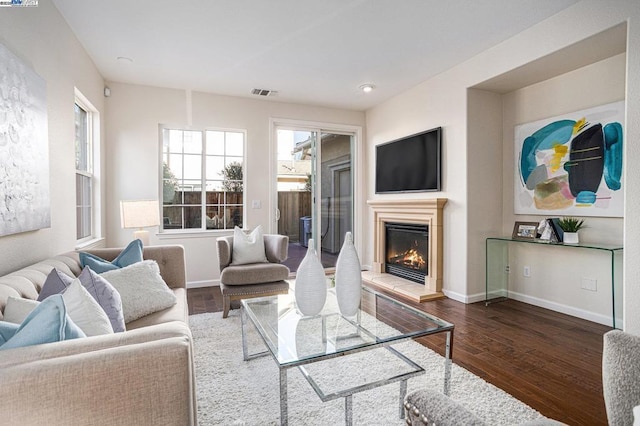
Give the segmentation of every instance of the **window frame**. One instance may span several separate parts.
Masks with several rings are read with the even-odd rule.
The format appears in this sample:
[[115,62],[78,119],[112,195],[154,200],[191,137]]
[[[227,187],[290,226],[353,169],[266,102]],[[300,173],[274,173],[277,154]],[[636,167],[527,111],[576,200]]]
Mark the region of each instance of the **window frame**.
[[[90,244],[101,237],[100,210],[100,196],[101,192],[99,176],[100,168],[100,157],[99,130],[100,124],[98,111],[86,97],[76,88],[74,92],[74,130],[76,122],[75,111],[76,105],[86,113],[86,128],[85,132],[87,149],[85,155],[86,164],[87,164],[86,170],[80,169],[75,165],[76,209],[76,247],[81,247]],[[90,211],[89,218],[90,222],[88,235],[78,238],[79,221],[82,219],[78,212],[80,206],[78,196],[78,176],[90,179],[90,191],[88,199],[88,204]],[[78,157],[77,151],[78,147],[74,146],[74,163]],[[78,143],[74,131],[74,145]]]
[[[207,228],[206,213],[211,204],[207,204],[207,184],[215,180],[207,178],[206,161],[208,156],[213,156],[206,152],[207,132],[223,132],[226,138],[226,133],[238,133],[242,135],[242,204],[232,203],[227,203],[226,197],[227,191],[225,191],[225,200],[221,205],[224,210],[228,206],[242,206],[242,228],[246,222],[246,211],[247,207],[246,192],[247,130],[243,129],[220,127],[213,127],[195,128],[188,126],[176,126],[160,124],[159,129],[159,191],[161,223],[159,227],[159,235],[164,237],[169,236],[184,236],[188,234],[201,234],[227,232],[231,231],[234,227],[224,228]],[[200,158],[200,219],[200,228],[185,228],[185,220],[183,214],[181,228],[165,229],[164,208],[172,205],[164,203],[164,173],[165,155],[170,155],[169,151],[165,152],[165,132],[171,130],[183,132],[197,132],[201,134],[201,149],[199,154]],[[229,155],[222,155],[226,164],[226,158],[237,158],[237,155]],[[196,206],[195,204],[189,205],[183,203],[174,205],[181,207]],[[184,146],[180,154],[184,162]],[[190,181],[195,179],[186,179],[184,177],[177,179]],[[221,176],[220,181],[224,180]]]

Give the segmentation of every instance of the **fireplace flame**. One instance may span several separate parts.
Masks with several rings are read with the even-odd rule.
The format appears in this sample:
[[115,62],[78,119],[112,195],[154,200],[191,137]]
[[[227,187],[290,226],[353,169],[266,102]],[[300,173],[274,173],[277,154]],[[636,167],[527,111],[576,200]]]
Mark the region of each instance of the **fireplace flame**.
[[392,255],[390,259],[390,263],[394,263],[408,268],[415,269],[423,269],[426,264],[426,260],[419,252],[415,247],[413,247],[402,253],[396,255]]

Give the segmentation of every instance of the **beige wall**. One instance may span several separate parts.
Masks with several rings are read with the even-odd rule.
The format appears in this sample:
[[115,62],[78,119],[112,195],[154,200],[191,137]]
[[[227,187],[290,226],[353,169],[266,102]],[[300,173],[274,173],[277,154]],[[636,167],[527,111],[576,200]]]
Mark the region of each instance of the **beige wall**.
[[[187,94],[185,91],[115,83],[109,83],[112,95],[106,100],[107,122],[107,142],[108,146],[107,169],[109,180],[107,192],[107,244],[111,246],[124,246],[131,238],[131,232],[120,228],[119,201],[125,199],[157,199],[159,191],[159,146],[158,125],[192,126],[196,128],[217,127],[247,130],[247,148],[245,197],[247,206],[245,227],[252,228],[261,224],[264,230],[276,232],[272,228],[275,205],[275,177],[271,178],[273,165],[270,159],[275,157],[275,152],[271,147],[270,120],[275,118],[364,126],[364,113],[344,110],[198,93]],[[224,231],[211,231],[183,236],[158,236],[154,230],[151,237],[151,244],[184,244],[187,255],[187,277],[190,287],[215,284],[219,277],[215,239],[220,236],[232,234]],[[260,200],[262,209],[251,209],[251,200]]]
[[51,228],[0,237],[0,275],[51,256],[73,249],[76,241],[75,210],[74,86],[78,88],[98,110],[103,115],[103,80],[93,63],[50,1],[41,0],[38,7],[16,8],[2,8],[0,15],[0,42],[32,68],[46,81],[50,170]]
[[[512,208],[505,191],[512,191],[512,173],[503,169],[503,163],[510,162],[508,152],[491,159],[486,156],[482,142],[491,139],[472,135],[475,118],[466,119],[466,111],[487,97],[489,111],[481,111],[495,120],[496,99],[467,89],[537,60],[625,22],[628,26],[625,99],[627,111],[625,140],[631,141],[640,139],[640,72],[640,11],[635,0],[616,1],[614,6],[607,2],[585,0],[467,61],[372,109],[367,112],[367,152],[372,160],[375,145],[405,135],[437,126],[443,126],[444,163],[443,192],[436,194],[395,195],[400,198],[441,197],[450,198],[445,208],[444,273],[444,291],[451,297],[468,301],[481,294],[484,289],[484,251],[480,250],[486,237],[498,233],[509,233],[514,219],[512,215],[505,217],[505,212]],[[625,329],[640,334],[640,290],[636,284],[640,277],[640,264],[627,261],[624,268],[625,314]],[[640,206],[640,193],[629,190],[640,184],[640,151],[629,149],[628,143],[625,148],[625,217],[632,217]],[[487,168],[497,168],[511,183],[505,182],[502,203],[498,200],[492,208],[485,200],[496,200],[489,190],[477,193],[479,180],[496,178],[494,173],[470,164],[474,158],[483,158]],[[634,259],[640,252],[640,243],[632,235],[640,235],[640,222],[627,220],[624,225],[625,259]],[[594,224],[619,238],[621,227],[619,220],[594,220]],[[374,194],[372,181],[368,183],[369,198],[383,197]],[[585,234],[585,238],[600,239],[595,230]],[[364,254],[364,264],[371,263],[371,249]],[[373,176],[373,160],[368,161],[368,176]],[[499,222],[490,218],[491,214],[501,218]],[[492,133],[498,134],[500,130],[492,129]]]

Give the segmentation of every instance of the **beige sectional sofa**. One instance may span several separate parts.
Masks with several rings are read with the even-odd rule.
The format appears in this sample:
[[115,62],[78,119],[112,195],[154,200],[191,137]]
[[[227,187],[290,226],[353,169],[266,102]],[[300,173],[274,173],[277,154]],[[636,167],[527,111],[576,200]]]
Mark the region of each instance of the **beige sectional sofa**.
[[[177,302],[174,306],[127,323],[125,332],[76,339],[0,351],[0,410],[3,424],[20,425],[197,425],[193,345],[188,319],[184,249],[180,246],[153,246],[144,248],[144,259],[152,259],[158,263],[161,276],[177,297]],[[47,276],[54,267],[68,275],[78,276],[81,270],[77,252],[69,252],[34,264],[4,276],[0,277],[0,320],[9,296],[36,299]],[[95,249],[86,251],[112,261],[122,249]]]

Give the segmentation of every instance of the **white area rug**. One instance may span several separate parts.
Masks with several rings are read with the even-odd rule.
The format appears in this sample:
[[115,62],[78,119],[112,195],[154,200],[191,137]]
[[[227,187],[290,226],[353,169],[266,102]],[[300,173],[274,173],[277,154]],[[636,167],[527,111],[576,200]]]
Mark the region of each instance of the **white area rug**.
[[[244,362],[242,357],[240,310],[232,310],[227,319],[221,319],[221,313],[198,314],[190,317],[190,324],[195,342],[195,356],[197,383],[199,425],[280,425],[278,369],[271,355]],[[464,369],[454,364],[452,370],[451,391],[450,396],[466,406],[490,425],[513,425],[542,417],[539,413],[506,393]],[[288,404],[290,425],[344,425],[344,398],[323,403],[300,372],[296,368],[288,370]],[[405,425],[404,420],[399,418],[399,382],[353,395],[353,424],[358,425]],[[408,392],[422,388],[432,388],[442,391],[444,378],[444,358],[412,340],[393,346],[425,369],[427,373],[408,380]],[[384,368],[384,363],[379,362],[381,354],[373,350],[314,364],[314,374],[321,375],[335,370],[335,362],[350,362],[349,373],[368,372],[375,368]],[[256,332],[250,334],[250,352],[262,351],[264,347]]]

